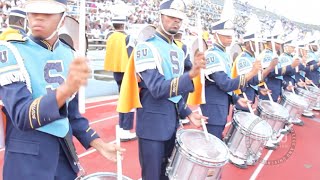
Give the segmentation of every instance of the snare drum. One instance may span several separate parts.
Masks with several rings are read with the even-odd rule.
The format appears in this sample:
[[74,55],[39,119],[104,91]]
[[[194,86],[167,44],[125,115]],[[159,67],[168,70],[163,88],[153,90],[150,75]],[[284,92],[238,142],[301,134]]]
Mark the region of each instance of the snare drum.
[[[108,172],[99,172],[91,174],[90,174],[80,179],[83,180],[117,180],[117,175],[116,173]],[[125,180],[133,180],[125,176],[122,176],[122,179]]]
[[317,95],[311,91],[301,88],[296,88],[297,90],[297,94],[303,97],[308,102],[308,106],[307,110],[310,112],[311,112],[313,107],[316,105],[317,99]]
[[271,127],[272,127],[274,134],[278,134],[279,132],[285,125],[288,121],[290,116],[288,110],[283,106],[277,103],[267,100],[259,100],[257,111],[257,115],[262,119],[268,122]]
[[288,110],[290,118],[293,120],[299,119],[301,116],[304,110],[305,110],[308,108],[308,104],[306,100],[305,102],[305,98],[287,91],[284,91],[282,94],[281,101],[280,99],[280,104],[286,108]]
[[271,127],[268,123],[257,116],[247,112],[239,111],[234,114],[232,123],[227,133],[226,143],[229,148],[230,152],[233,156],[241,159],[246,161],[248,156],[251,154],[253,158],[258,159],[264,146],[267,140],[271,137],[273,132]]
[[310,92],[314,93],[317,97],[317,101],[314,107],[312,108],[315,110],[320,110],[320,89],[316,87],[312,86],[309,86],[307,87]]
[[229,151],[226,145],[219,139],[213,135],[209,134],[209,141],[206,140],[204,132],[199,130],[189,129],[182,129],[177,132],[177,137],[174,149],[169,161],[166,171],[167,176],[172,180],[176,180],[211,179],[219,179],[222,168],[229,160]]

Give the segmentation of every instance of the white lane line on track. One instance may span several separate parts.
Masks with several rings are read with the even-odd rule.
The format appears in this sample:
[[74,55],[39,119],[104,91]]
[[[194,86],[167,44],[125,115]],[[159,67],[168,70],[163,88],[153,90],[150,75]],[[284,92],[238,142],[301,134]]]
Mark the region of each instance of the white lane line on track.
[[90,125],[105,121],[111,119],[119,117],[117,116],[119,115],[115,115],[105,118],[90,122],[89,123]]
[[[249,180],[255,180],[259,174],[267,161],[273,152],[275,150],[269,150],[263,159],[262,162],[260,162],[258,166],[255,170],[251,176]],[[282,133],[281,135],[278,139],[278,142],[282,142],[281,141],[284,136]]]
[[117,101],[113,101],[115,102],[110,102],[96,105],[92,106],[90,106],[86,107],[86,110],[91,109],[98,107],[104,106],[107,105],[117,104]]

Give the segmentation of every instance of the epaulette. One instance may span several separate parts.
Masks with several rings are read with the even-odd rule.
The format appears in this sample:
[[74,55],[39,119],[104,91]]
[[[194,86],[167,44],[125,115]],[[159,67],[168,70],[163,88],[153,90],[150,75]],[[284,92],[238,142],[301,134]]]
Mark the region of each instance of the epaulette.
[[25,36],[20,35],[22,34],[10,34],[12,35],[8,35],[6,38],[6,41],[9,42],[26,42],[28,38]]

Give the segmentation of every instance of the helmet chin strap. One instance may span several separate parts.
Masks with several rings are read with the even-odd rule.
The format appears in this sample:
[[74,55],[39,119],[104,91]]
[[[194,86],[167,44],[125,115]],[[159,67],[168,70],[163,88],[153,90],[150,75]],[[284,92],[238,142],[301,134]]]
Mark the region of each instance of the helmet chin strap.
[[252,42],[250,39],[249,43],[251,51],[254,52]]
[[217,39],[219,44],[224,48],[226,48],[222,43],[217,33],[215,33],[215,35]]
[[55,30],[50,36],[45,39],[45,40],[49,40],[53,38],[58,32],[61,27],[61,25],[66,15],[66,14],[64,11],[63,14]]
[[162,22],[161,13],[160,15],[160,19],[159,17],[160,21],[160,26],[163,31],[168,35],[170,36],[174,36],[176,33],[175,34],[171,33],[170,33],[167,31],[165,29]]

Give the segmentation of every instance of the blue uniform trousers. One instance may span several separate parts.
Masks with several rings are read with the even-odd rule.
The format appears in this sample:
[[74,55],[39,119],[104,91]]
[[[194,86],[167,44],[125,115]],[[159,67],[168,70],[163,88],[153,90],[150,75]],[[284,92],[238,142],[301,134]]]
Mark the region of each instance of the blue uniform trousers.
[[142,180],[168,180],[168,178],[165,174],[166,168],[168,162],[168,158],[170,157],[173,150],[175,144],[176,134],[175,132],[172,137],[169,140],[165,141],[159,141],[151,140],[140,138],[138,139],[139,147],[139,157],[140,165],[142,168]]
[[[135,112],[131,112],[127,113],[119,113],[119,126],[125,130],[129,130],[133,129],[134,113]],[[113,75],[116,82],[117,83],[119,92],[120,92],[121,85],[124,73],[120,72],[114,72]]]

